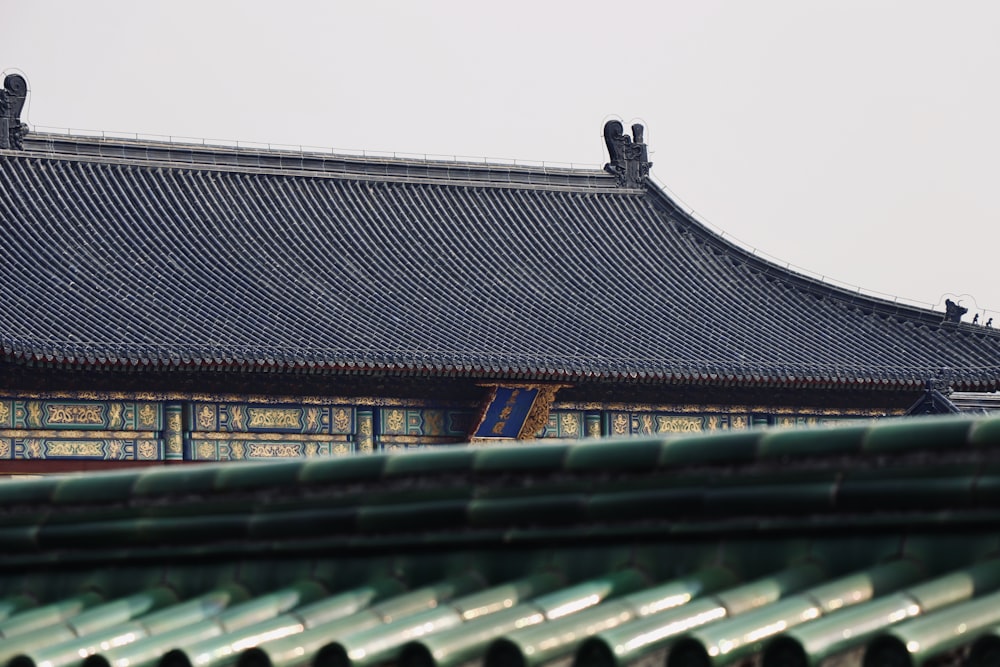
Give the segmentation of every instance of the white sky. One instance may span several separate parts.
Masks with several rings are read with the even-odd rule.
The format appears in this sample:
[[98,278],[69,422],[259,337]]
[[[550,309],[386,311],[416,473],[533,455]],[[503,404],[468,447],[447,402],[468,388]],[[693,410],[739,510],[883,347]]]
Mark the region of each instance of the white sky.
[[606,1],[405,2],[338,1],[105,1],[1,0],[0,69],[24,71],[31,89],[25,120],[34,128],[68,128],[392,152],[502,158],[598,166],[607,160],[600,129],[610,116],[644,122],[655,178],[714,228],[792,266],[853,286],[942,309],[945,296],[961,300],[971,311],[993,309],[1000,325],[1000,201],[996,195],[1000,178],[1000,3],[992,1],[861,0],[635,1],[615,9]]

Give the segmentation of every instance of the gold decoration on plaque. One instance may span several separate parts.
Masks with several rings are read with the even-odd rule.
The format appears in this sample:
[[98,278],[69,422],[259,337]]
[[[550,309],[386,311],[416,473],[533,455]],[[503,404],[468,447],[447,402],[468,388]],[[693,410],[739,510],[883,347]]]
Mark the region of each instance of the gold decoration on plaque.
[[629,433],[629,420],[627,416],[621,413],[617,413],[614,417],[612,427],[615,435],[625,435]]
[[644,434],[654,434],[654,428],[653,419],[652,415],[645,414],[640,417],[641,428],[640,426],[640,432]]
[[26,458],[33,458],[37,459],[41,458],[42,441],[35,439],[24,439],[24,445]]
[[216,460],[216,447],[214,441],[201,442],[197,448],[198,458],[202,460]]
[[656,433],[680,433],[701,432],[703,428],[701,417],[675,416],[662,416],[657,416],[657,420]]
[[28,415],[28,425],[37,428],[41,427],[42,423],[41,407],[39,403],[35,401],[31,401],[27,403]]
[[198,423],[202,430],[209,430],[214,429],[216,413],[214,409],[207,405],[203,405],[198,412]]
[[[70,424],[95,425],[99,426],[104,424],[101,405],[48,404],[48,424]],[[30,413],[32,408],[38,409],[38,403],[32,403],[29,408]],[[36,415],[32,414],[33,420]]]
[[306,409],[306,429],[310,431],[316,431],[319,427],[319,410],[315,407]]
[[301,410],[297,408],[291,409],[269,408],[248,408],[249,418],[248,426],[252,428],[301,428]]
[[156,422],[157,411],[151,403],[145,403],[138,411],[139,422],[140,426],[152,428]]
[[231,458],[236,459],[243,459],[245,455],[245,447],[242,441],[235,440],[230,442],[230,448]]
[[243,408],[239,405],[230,405],[228,408],[230,425],[231,429],[240,431],[245,430]]
[[117,460],[124,458],[124,441],[120,440],[110,440],[107,444],[108,459]]
[[350,427],[350,413],[345,409],[339,408],[334,411],[333,419],[335,428],[338,432],[345,433],[349,431]]
[[110,429],[118,428],[122,426],[124,421],[123,416],[123,411],[124,407],[121,403],[115,402],[111,402],[108,406],[108,420],[107,424]]
[[248,446],[248,456],[255,458],[291,458],[300,456],[301,449],[298,445],[289,443],[250,443]]
[[573,437],[579,437],[580,433],[580,427],[578,415],[575,413],[563,413],[560,418],[561,430]]
[[97,458],[104,458],[105,453],[102,441],[49,440],[47,444],[47,456],[55,457],[83,456]]
[[548,423],[550,412],[557,392],[561,389],[571,385],[547,384],[540,384],[536,385],[524,385],[523,389],[537,389],[538,391],[522,427],[518,434],[517,439],[526,439],[536,437]]
[[393,409],[387,414],[387,422],[388,432],[393,433],[404,433],[404,426],[403,422],[404,420],[402,411]]

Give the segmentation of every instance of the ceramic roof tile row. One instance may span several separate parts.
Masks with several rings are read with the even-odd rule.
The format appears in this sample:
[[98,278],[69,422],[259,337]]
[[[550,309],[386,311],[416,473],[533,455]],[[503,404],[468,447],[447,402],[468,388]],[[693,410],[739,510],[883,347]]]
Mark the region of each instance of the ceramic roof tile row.
[[456,667],[472,662],[487,667],[666,667],[729,666],[752,660],[767,667],[808,667],[863,651],[867,667],[938,664],[942,658],[991,660],[1000,631],[1000,480],[1000,419],[949,418],[884,421],[866,426],[699,436],[436,450],[340,459],[168,468],[7,481],[0,490],[0,664],[12,667],[232,667]]
[[[191,165],[137,158],[154,150],[137,142],[123,158],[32,152],[5,152],[0,158],[0,216],[6,241],[0,252],[6,287],[0,305],[0,340],[8,357],[90,365],[265,366],[277,368],[382,369],[546,378],[611,377],[681,381],[913,384],[946,373],[958,388],[992,389],[1000,379],[1000,333],[985,328],[942,323],[942,314],[907,308],[834,289],[759,260],[702,228],[652,185],[645,190],[615,189],[613,177],[589,170],[552,175],[524,169],[496,184],[470,178],[492,173],[484,167],[464,167],[464,181],[436,179],[435,163],[406,163],[406,178],[213,166],[204,155]],[[84,153],[82,139],[69,147]]]

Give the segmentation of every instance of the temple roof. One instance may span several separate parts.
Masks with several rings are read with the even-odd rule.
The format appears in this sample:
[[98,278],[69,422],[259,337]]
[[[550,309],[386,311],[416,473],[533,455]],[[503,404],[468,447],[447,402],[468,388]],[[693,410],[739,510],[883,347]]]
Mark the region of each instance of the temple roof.
[[596,170],[363,157],[158,143],[149,141],[28,134],[21,150],[0,150],[0,212],[5,240],[0,252],[4,288],[0,306],[0,344],[7,359],[76,366],[232,369],[326,372],[389,372],[539,380],[620,379],[629,381],[817,385],[923,386],[927,378],[939,378],[960,389],[993,389],[1000,380],[1000,334],[988,328],[944,320],[945,315],[836,288],[761,259],[703,227],[650,181]]

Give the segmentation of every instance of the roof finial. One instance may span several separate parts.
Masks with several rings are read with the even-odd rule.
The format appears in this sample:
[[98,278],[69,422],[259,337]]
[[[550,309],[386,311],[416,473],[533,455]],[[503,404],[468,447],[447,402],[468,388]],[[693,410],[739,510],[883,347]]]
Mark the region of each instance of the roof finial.
[[948,299],[945,300],[946,310],[945,321],[957,323],[961,321],[961,317],[968,311],[968,309]]
[[604,166],[605,170],[616,176],[619,185],[623,187],[641,187],[648,175],[652,163],[648,161],[648,154],[646,145],[644,141],[644,127],[640,124],[632,124],[632,130],[634,139],[624,134],[622,122],[615,120],[611,120],[604,125],[604,135],[610,158],[610,162]]
[[22,148],[22,139],[28,129],[26,124],[20,122],[20,114],[25,102],[27,94],[27,83],[24,77],[18,74],[8,74],[4,80],[4,88],[0,92],[0,148]]

